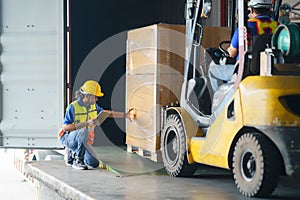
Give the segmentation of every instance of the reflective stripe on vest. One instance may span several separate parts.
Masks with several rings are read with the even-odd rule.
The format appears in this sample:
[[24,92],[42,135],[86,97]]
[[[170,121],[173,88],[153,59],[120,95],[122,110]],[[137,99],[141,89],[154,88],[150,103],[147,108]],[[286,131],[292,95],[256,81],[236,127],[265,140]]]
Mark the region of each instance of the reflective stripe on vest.
[[[85,122],[88,120],[93,119],[97,117],[97,112],[96,105],[94,104],[91,105],[88,111],[85,106],[83,106],[79,105],[78,101],[75,101],[71,103],[73,105],[74,109],[74,120],[73,124],[75,124],[81,122]],[[89,129],[88,143],[91,144],[95,143],[94,142],[94,127],[85,127]]]
[[251,18],[247,21],[250,22],[256,22],[256,26],[257,34],[260,35],[267,33],[273,34],[275,31],[278,25],[278,22],[271,19],[266,21],[261,21],[260,19],[256,18]]

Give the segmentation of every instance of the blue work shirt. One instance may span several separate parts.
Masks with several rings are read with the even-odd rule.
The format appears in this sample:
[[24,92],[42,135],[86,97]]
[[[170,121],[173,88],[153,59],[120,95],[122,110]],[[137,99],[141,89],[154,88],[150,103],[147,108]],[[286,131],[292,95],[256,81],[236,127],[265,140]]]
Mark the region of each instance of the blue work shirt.
[[[71,104],[67,110],[65,114],[65,117],[63,123],[64,125],[68,124],[72,124],[74,121],[74,106]],[[96,105],[97,113],[99,113],[104,109],[99,106],[100,105],[95,104]],[[80,106],[84,106],[83,101],[82,103],[82,99],[78,98],[80,99],[77,100]]]

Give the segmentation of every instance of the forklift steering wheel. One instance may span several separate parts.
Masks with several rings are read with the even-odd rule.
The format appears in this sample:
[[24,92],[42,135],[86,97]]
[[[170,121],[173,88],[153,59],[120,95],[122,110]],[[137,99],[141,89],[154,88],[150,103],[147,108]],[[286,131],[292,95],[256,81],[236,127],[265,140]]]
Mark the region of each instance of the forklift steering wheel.
[[226,52],[228,51],[223,48],[224,43],[225,44],[230,44],[231,41],[224,41],[220,42],[218,49],[219,47],[219,49],[222,53],[224,57],[229,58],[230,58],[230,56],[228,52]]

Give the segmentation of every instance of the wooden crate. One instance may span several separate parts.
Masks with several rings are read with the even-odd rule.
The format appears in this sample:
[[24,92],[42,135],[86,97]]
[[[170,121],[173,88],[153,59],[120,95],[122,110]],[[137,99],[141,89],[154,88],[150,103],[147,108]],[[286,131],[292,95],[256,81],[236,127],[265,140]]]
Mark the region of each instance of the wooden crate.
[[178,25],[174,25],[158,24],[133,30],[128,32],[126,69],[126,109],[136,108],[136,119],[134,123],[126,121],[126,141],[129,152],[135,152],[142,156],[147,152],[149,159],[156,161],[159,160],[157,155],[160,148],[161,112],[161,107],[169,104],[173,102],[179,102],[181,88],[183,80],[184,56],[184,50],[185,30],[184,26]]

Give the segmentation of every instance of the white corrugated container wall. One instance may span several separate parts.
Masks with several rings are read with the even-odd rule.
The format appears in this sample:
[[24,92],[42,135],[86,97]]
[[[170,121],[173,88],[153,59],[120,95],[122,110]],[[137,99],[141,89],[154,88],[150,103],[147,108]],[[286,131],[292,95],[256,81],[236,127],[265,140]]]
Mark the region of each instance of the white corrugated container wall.
[[1,0],[1,34],[0,38],[1,46],[1,71],[0,75],[1,91],[0,95],[1,99],[0,110],[1,110],[0,133],[0,146],[7,147],[50,148],[62,147],[57,138],[57,133],[62,122],[64,111],[64,44],[64,16],[63,7],[64,1],[58,0]]

